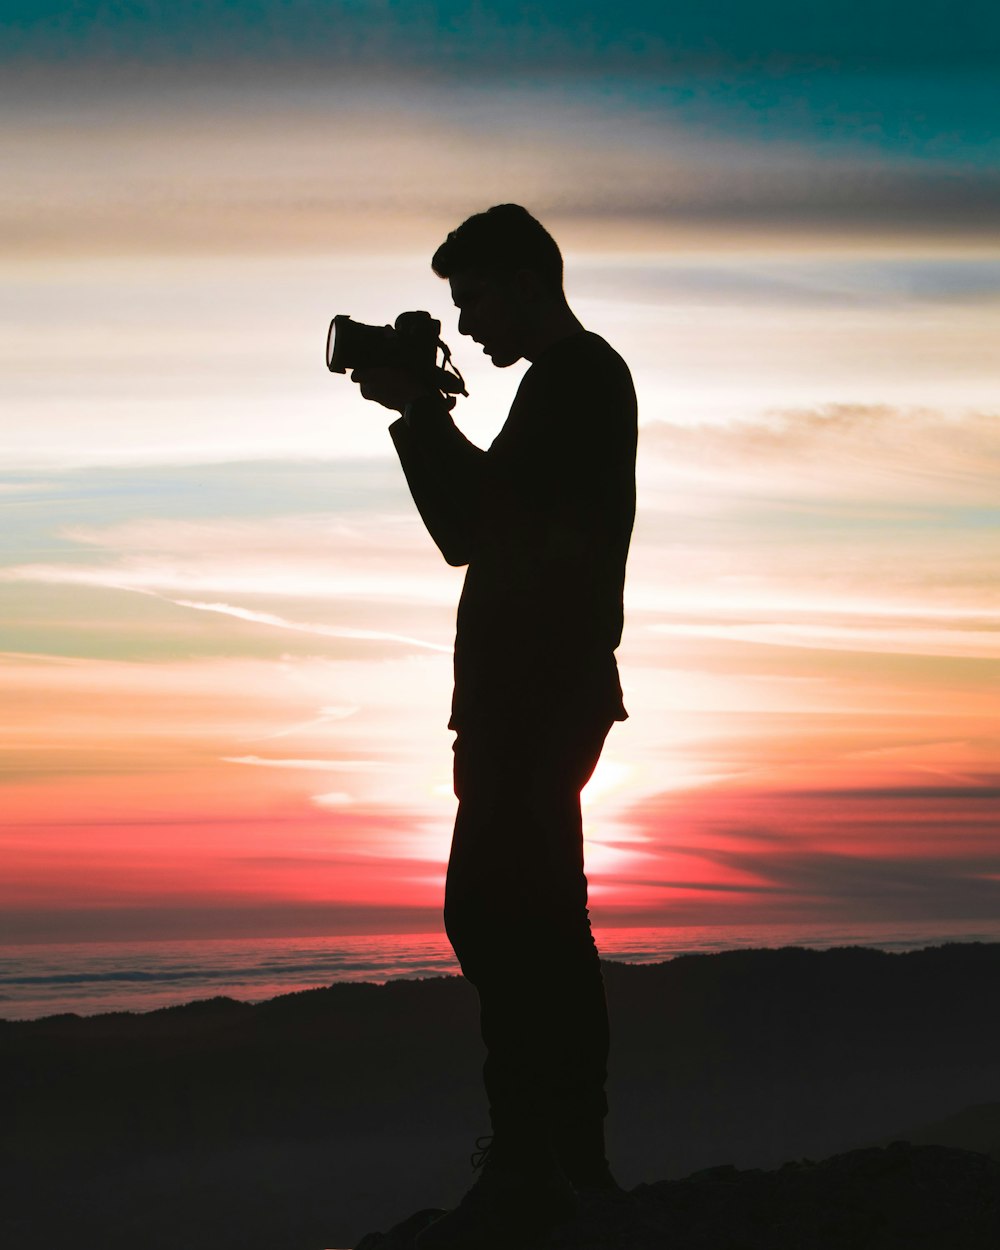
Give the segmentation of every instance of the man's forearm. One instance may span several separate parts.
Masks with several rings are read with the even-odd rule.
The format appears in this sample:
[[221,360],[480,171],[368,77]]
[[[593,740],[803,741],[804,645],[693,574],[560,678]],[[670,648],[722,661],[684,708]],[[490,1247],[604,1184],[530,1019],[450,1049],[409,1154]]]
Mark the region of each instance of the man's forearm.
[[389,429],[412,496],[426,527],[448,563],[456,566],[469,563],[478,524],[478,502],[481,497],[481,479],[486,453],[467,440],[456,427],[444,402],[422,399],[407,405],[402,416],[390,424]]

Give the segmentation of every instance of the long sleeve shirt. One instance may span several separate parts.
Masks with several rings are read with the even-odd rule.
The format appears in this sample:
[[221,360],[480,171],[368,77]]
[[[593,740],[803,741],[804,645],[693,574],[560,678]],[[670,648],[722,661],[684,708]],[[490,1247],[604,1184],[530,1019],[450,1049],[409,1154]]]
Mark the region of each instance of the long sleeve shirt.
[[481,717],[510,716],[535,721],[548,716],[606,715],[609,720],[627,719],[614,654],[622,635],[625,567],[635,514],[636,398],[627,364],[600,336],[584,330],[558,341],[542,352],[523,377],[505,425],[487,451],[474,445],[460,432],[443,403],[431,398],[419,401],[389,427],[412,497],[432,538],[450,565],[468,566],[458,610],[454,660],[454,690],[449,728],[458,730]]

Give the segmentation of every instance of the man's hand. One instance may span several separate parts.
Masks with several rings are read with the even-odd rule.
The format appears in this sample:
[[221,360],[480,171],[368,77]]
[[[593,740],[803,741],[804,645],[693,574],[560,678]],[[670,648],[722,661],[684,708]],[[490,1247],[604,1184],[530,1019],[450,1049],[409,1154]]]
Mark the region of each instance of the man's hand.
[[374,366],[355,370],[351,373],[351,380],[359,385],[362,396],[385,407],[402,413],[408,403],[423,396],[437,394],[430,386],[406,370],[390,366]]

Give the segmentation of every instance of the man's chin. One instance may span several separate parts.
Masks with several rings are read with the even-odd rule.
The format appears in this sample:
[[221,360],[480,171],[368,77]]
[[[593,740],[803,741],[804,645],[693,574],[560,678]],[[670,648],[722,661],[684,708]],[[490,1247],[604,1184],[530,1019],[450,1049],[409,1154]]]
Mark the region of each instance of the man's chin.
[[507,368],[518,362],[521,358],[520,354],[515,354],[509,351],[498,350],[494,352],[484,349],[495,367],[500,368]]

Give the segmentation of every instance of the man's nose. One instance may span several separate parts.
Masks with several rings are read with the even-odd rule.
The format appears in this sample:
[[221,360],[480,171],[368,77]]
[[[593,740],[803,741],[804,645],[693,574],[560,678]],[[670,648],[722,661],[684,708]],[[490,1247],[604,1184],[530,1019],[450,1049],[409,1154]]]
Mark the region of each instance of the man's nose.
[[468,311],[462,310],[459,317],[458,324],[459,334],[469,336],[472,332],[469,323]]

